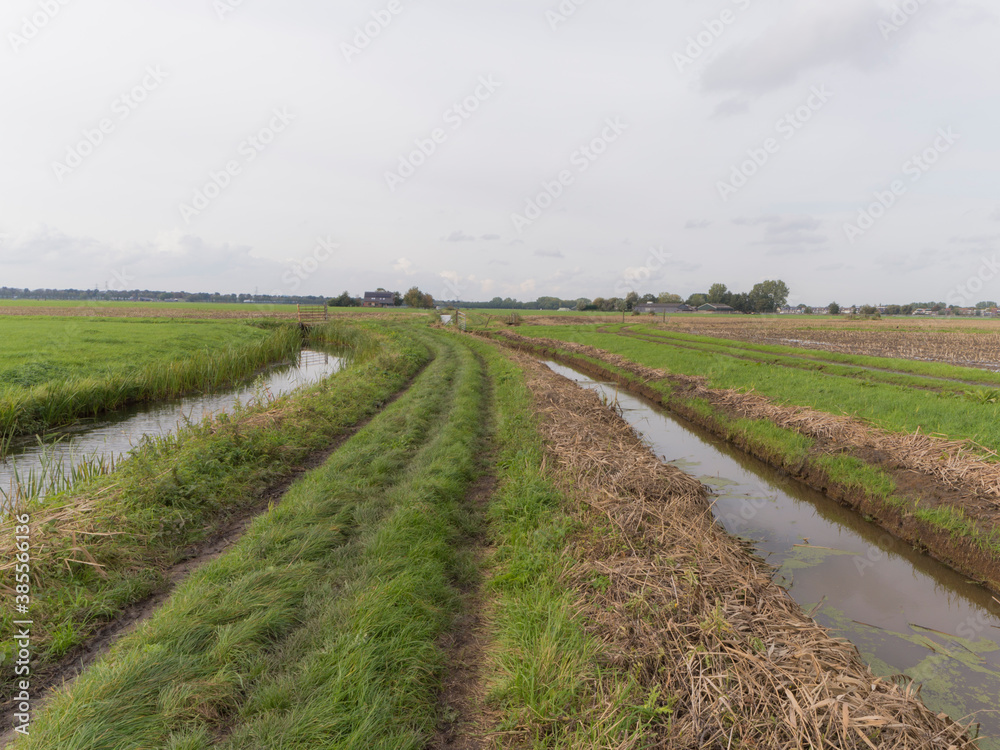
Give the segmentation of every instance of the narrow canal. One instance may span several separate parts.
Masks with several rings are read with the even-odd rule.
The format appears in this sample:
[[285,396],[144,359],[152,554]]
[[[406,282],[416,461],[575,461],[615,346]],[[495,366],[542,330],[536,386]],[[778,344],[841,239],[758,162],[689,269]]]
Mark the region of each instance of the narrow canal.
[[345,359],[326,352],[303,348],[295,362],[289,362],[268,369],[251,381],[227,390],[135,406],[108,414],[97,420],[83,423],[68,431],[16,447],[0,462],[0,506],[17,484],[42,486],[39,496],[47,494],[44,488],[60,487],[64,477],[71,476],[73,467],[85,462],[104,462],[107,466],[120,460],[146,436],[160,436],[174,433],[186,422],[200,422],[204,417],[229,412],[236,405],[278,397],[318,381],[342,369]]
[[619,403],[624,416],[657,455],[711,487],[715,517],[730,533],[752,541],[758,552],[777,569],[776,580],[820,623],[855,645],[878,676],[905,675],[921,685],[921,696],[930,708],[959,720],[980,722],[982,729],[981,748],[1000,749],[1000,604],[989,592],[947,567],[918,552],[855,513],[690,424],[681,421],[650,402],[619,390],[617,385],[601,383],[564,366],[548,361],[550,369]]

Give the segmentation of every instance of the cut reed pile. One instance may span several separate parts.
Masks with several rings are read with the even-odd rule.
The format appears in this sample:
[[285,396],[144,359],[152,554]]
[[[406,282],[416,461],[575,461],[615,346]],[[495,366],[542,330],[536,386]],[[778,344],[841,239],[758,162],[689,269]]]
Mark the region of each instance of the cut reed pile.
[[704,378],[674,374],[640,365],[625,358],[594,347],[548,339],[525,338],[503,330],[499,335],[513,342],[564,350],[592,359],[596,359],[635,376],[645,383],[664,379],[687,388],[691,397],[704,399],[713,405],[744,418],[769,420],[777,425],[811,437],[828,440],[840,445],[867,448],[884,454],[892,465],[933,477],[945,485],[971,494],[1000,511],[1000,464],[995,453],[970,441],[920,433],[906,434],[888,432],[854,417],[832,414],[804,407],[780,405],[756,393],[736,390],[709,389]]
[[622,747],[702,748],[759,747],[788,748],[974,748],[964,727],[928,710],[910,687],[874,677],[851,644],[835,639],[810,619],[772,579],[769,567],[714,523],[703,485],[660,461],[637,438],[631,428],[592,393],[578,388],[527,357],[518,357],[543,419],[541,428],[566,490],[611,524],[612,533],[595,533],[578,539],[583,562],[571,570],[570,581],[579,596],[579,606],[604,648],[612,672],[629,674],[649,697],[644,709],[652,719],[644,734],[623,741]]

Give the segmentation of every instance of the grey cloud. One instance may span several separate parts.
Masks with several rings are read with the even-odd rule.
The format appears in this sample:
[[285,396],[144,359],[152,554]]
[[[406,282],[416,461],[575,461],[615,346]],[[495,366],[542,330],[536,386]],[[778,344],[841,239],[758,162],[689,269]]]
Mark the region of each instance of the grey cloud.
[[558,250],[535,250],[533,254],[538,257],[555,258],[565,258],[564,254]]
[[451,242],[465,242],[476,241],[475,237],[466,234],[460,230],[456,230],[446,237],[441,238],[442,241]]
[[738,91],[758,95],[793,83],[809,70],[837,63],[846,63],[866,71],[875,68],[886,59],[887,45],[878,28],[878,22],[886,17],[885,11],[869,2],[828,3],[824,0],[803,3],[782,17],[780,21],[755,38],[726,50],[707,66],[702,77],[703,88],[707,91]]
[[712,225],[713,222],[710,220],[690,220],[686,222],[686,223],[684,228],[690,230],[701,229],[705,229]]

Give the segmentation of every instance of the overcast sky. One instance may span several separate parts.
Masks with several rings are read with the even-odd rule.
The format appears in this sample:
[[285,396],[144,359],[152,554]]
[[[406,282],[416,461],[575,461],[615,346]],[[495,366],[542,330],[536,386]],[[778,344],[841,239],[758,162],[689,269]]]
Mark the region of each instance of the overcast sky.
[[322,294],[418,286],[440,298],[623,296],[626,291],[693,293],[719,281],[740,292],[769,277],[787,281],[794,302],[851,304],[958,298],[969,303],[1000,297],[1000,49],[997,5],[982,0],[617,0],[380,0],[334,3],[313,0],[6,0],[1,12],[0,286]]

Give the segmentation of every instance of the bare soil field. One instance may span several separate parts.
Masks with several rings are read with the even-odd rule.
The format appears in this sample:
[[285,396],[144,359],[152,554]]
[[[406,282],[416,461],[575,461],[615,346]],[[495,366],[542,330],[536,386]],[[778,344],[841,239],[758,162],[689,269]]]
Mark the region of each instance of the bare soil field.
[[669,318],[663,327],[678,332],[762,344],[799,347],[855,355],[940,362],[994,370],[1000,369],[1000,320],[980,319],[926,320],[890,319],[878,321],[859,321],[796,317],[792,319],[756,318],[748,316],[717,318],[691,316]]

